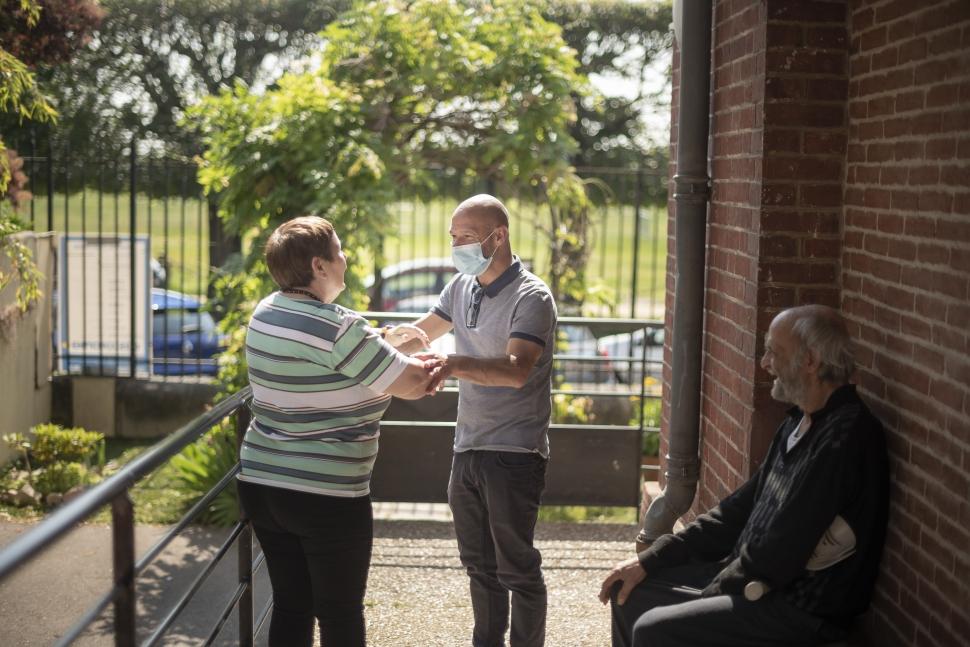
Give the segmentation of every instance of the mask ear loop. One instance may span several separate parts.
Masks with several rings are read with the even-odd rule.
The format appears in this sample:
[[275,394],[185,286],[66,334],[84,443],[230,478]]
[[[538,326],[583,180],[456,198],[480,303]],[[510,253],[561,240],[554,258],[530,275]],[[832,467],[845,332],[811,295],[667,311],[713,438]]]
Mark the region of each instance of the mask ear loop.
[[[498,227],[496,227],[488,236],[479,243],[480,247],[482,245],[498,231]],[[483,257],[488,258],[490,261],[493,255],[497,251],[497,247],[493,250],[492,254],[487,257],[484,256],[484,251],[482,248],[482,253]]]

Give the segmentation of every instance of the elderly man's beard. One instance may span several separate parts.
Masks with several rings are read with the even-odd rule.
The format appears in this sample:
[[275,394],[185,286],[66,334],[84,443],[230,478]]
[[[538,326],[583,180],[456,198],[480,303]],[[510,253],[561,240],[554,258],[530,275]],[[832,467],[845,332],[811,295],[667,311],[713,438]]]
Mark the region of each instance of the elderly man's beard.
[[779,365],[777,374],[773,383],[770,395],[776,400],[787,403],[797,403],[801,398],[804,392],[804,384],[797,373],[794,369],[795,362],[794,359],[783,366]]

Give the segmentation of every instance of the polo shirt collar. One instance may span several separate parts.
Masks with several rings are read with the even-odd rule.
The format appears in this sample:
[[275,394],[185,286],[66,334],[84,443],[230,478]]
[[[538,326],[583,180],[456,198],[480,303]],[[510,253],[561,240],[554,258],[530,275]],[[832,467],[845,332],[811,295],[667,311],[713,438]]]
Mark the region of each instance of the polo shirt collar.
[[[513,256],[513,262],[497,279],[484,288],[485,295],[491,298],[496,296],[520,274],[522,268],[521,261],[518,256]],[[481,288],[481,285],[476,277],[476,282]]]

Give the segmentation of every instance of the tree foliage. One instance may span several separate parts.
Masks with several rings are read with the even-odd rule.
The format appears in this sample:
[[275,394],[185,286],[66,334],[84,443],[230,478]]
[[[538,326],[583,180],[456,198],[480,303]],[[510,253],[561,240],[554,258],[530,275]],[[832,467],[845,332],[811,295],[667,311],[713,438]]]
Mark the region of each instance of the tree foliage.
[[574,164],[590,166],[624,166],[641,162],[640,156],[656,146],[645,129],[641,116],[644,111],[666,111],[668,107],[670,69],[663,70],[669,84],[651,93],[646,82],[647,74],[672,51],[672,1],[656,0],[652,2],[632,2],[628,0],[552,0],[545,5],[544,16],[562,27],[564,40],[576,51],[583,74],[626,79],[635,91],[631,96],[608,95],[595,102],[588,98],[577,102],[579,116],[570,132],[579,144]]
[[204,97],[239,82],[254,88],[269,86],[281,75],[283,69],[304,55],[319,40],[315,34],[350,4],[350,0],[309,1],[297,0],[101,0],[106,17],[91,46],[76,59],[70,68],[53,69],[43,75],[44,86],[49,88],[62,115],[58,137],[76,147],[98,142],[106,153],[123,150],[133,136],[155,143],[169,152],[193,154],[200,150],[194,133],[178,124],[188,107]]
[[0,42],[8,52],[29,67],[40,65],[54,65],[69,62],[76,53],[90,42],[92,29],[98,26],[103,16],[103,11],[96,3],[89,0],[39,0],[35,3],[22,0],[0,0]]
[[[106,16],[91,46],[77,56],[70,67],[40,71],[41,80],[62,115],[57,136],[77,149],[95,142],[107,153],[123,150],[132,136],[162,144],[170,151],[194,155],[201,147],[191,131],[179,126],[179,120],[199,98],[241,81],[254,90],[272,86],[282,73],[320,43],[317,33],[354,3],[350,0],[165,0],[101,0]],[[572,161],[577,165],[628,165],[640,162],[639,155],[652,146],[639,115],[644,111],[665,111],[668,93],[649,94],[642,79],[645,70],[670,50],[669,25],[671,21],[670,0],[548,0],[538,5],[546,19],[561,26],[566,43],[577,51],[581,73],[624,79],[636,89],[634,96],[575,97],[578,117],[569,131],[579,144]],[[461,0],[470,11],[478,12],[483,0]]]
[[[96,25],[98,18],[97,6],[87,0],[0,0],[0,114],[6,114],[11,122],[20,123],[25,120],[52,121],[57,114],[40,90],[30,66],[43,63],[53,63],[65,61],[86,41],[90,28]],[[12,269],[6,272],[0,270],[0,291],[17,277],[16,310],[25,311],[39,296],[39,275],[28,248],[13,236],[24,228],[13,209],[29,195],[26,190],[26,177],[22,171],[22,160],[5,146],[4,133],[0,133],[0,253],[6,256]],[[0,312],[0,325],[8,319],[11,311]]]
[[[587,88],[571,50],[562,41],[558,27],[542,18],[534,3],[500,0],[471,11],[456,1],[371,2],[342,15],[323,32],[325,44],[312,71],[284,75],[273,90],[257,95],[240,83],[189,112],[189,120],[199,125],[207,148],[199,177],[208,190],[221,193],[221,214],[228,227],[254,239],[239,273],[223,279],[236,315],[228,317],[227,330],[242,330],[253,299],[270,291],[260,259],[263,240],[282,220],[310,211],[331,219],[352,256],[347,295],[361,294],[353,250],[376,247],[397,184],[421,182],[423,170],[433,166],[454,166],[501,183],[541,184],[551,169],[561,168],[576,147],[568,131],[575,114],[572,96],[583,96]],[[227,359],[234,376],[242,376],[237,357]]]

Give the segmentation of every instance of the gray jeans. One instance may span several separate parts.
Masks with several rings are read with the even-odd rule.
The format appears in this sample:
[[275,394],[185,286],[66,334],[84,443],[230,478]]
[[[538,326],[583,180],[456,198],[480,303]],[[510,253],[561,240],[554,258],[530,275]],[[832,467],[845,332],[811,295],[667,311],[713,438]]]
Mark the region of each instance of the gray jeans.
[[540,499],[545,483],[546,460],[537,454],[493,451],[468,451],[455,454],[448,489],[449,504],[453,514],[461,561],[470,577],[470,589],[474,618],[473,647],[503,647],[505,633],[509,626],[509,598],[511,592],[511,626],[510,643],[512,647],[541,647],[544,642],[547,601],[546,589],[541,570],[541,555],[533,545],[534,530],[537,519]]
[[699,593],[721,569],[721,564],[695,563],[661,570],[634,588],[622,607],[615,603],[618,585],[611,594],[612,647],[803,647],[818,645],[845,638],[844,631],[787,603],[778,595],[770,593],[755,602],[748,601],[743,596],[725,595],[701,598]]

